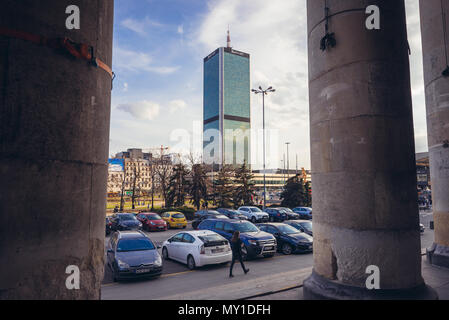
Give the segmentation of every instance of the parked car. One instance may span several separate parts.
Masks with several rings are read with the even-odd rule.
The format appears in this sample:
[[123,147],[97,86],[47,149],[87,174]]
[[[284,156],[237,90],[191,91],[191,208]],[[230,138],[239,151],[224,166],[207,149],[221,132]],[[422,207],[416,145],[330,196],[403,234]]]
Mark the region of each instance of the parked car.
[[155,245],[145,234],[140,231],[119,231],[113,233],[107,247],[107,264],[112,270],[114,281],[125,279],[140,277],[150,277],[159,276],[163,271],[162,259]]
[[187,231],[176,234],[164,242],[162,246],[162,254],[165,259],[172,259],[188,265],[188,269],[192,269],[206,265],[215,264],[227,263],[232,260],[232,252],[228,240],[214,232],[206,230],[200,231]]
[[110,235],[110,234],[112,231],[112,222],[110,217],[106,217],[105,222],[105,232],[106,236]]
[[185,229],[187,225],[187,221],[183,213],[174,211],[172,212],[166,212],[161,214],[162,219],[167,223],[167,228],[183,228]]
[[195,230],[199,229],[198,228],[198,226],[203,220],[208,219],[229,219],[228,217],[222,214],[217,213],[219,214],[212,213],[214,214],[209,214],[203,215],[192,222],[192,228]]
[[307,234],[289,225],[282,223],[267,223],[263,224],[259,224],[258,226],[260,230],[267,232],[271,234],[276,238],[278,245],[278,250],[284,254],[287,255],[298,252],[312,252],[313,248],[313,238]]
[[288,215],[288,219],[290,220],[295,219],[300,219],[300,215],[297,213],[293,212],[290,208],[284,207],[279,207],[276,209],[279,209],[283,211]]
[[222,214],[227,216],[227,217],[231,219],[242,220],[246,220],[248,219],[245,215],[241,214],[238,210],[225,208],[221,208],[217,209],[217,211]]
[[273,222],[275,221],[280,222],[284,221],[288,219],[288,215],[282,210],[278,208],[267,208],[266,207],[265,212],[269,214],[269,221]]
[[198,227],[199,230],[210,230],[219,234],[228,240],[232,238],[234,231],[240,231],[240,238],[243,242],[242,251],[243,258],[246,259],[263,256],[264,257],[271,257],[275,255],[277,247],[276,246],[276,240],[273,235],[259,230],[254,224],[248,221],[241,220],[221,219],[205,219]]
[[208,214],[218,214],[216,215],[221,214],[218,211],[214,210],[200,210],[194,213],[194,218],[200,218],[200,217],[205,215]]
[[308,207],[295,207],[297,208],[293,208],[292,211],[300,215],[300,219],[306,219],[311,220],[312,218],[312,208]]
[[301,232],[305,232],[307,234],[313,237],[312,222],[308,220],[289,220],[284,222],[285,223],[295,228]]
[[423,233],[424,233],[425,229],[425,227],[421,222],[420,225],[420,232]]
[[151,231],[166,231],[167,229],[167,223],[156,213],[148,213],[142,212],[144,213],[138,213],[137,218],[142,224],[143,231],[144,230]]
[[269,215],[257,207],[251,206],[243,206],[238,209],[238,211],[247,217],[250,221],[254,223],[259,222],[267,222],[269,219]]
[[111,229],[114,231],[135,230],[140,230],[142,227],[142,223],[138,221],[134,214],[130,213],[120,213],[113,216],[112,221]]

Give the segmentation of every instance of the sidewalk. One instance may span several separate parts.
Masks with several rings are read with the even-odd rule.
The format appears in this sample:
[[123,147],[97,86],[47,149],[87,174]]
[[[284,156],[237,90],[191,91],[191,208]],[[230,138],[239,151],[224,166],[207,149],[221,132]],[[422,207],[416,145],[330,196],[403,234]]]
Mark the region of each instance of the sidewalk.
[[[444,268],[430,265],[426,260],[426,256],[423,256],[422,265],[422,273],[425,283],[437,291],[440,300],[449,300],[449,269]],[[278,293],[263,296],[254,298],[254,300],[294,300],[303,299],[303,292],[302,287],[296,289]]]

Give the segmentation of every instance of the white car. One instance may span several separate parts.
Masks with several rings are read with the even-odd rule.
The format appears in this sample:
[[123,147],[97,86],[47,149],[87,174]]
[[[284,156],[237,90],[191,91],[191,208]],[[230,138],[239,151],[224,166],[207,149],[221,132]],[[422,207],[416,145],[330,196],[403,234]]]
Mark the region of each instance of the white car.
[[269,214],[254,206],[243,206],[238,209],[238,211],[247,217],[250,221],[254,223],[259,222],[268,222],[269,218]]
[[196,267],[213,264],[220,264],[230,262],[232,259],[232,253],[230,245],[227,239],[212,231],[206,230],[201,230],[197,231],[187,231],[178,233],[173,236],[164,242],[162,246],[162,255],[164,259],[170,259],[178,261],[182,263],[187,264],[188,268],[192,270]]

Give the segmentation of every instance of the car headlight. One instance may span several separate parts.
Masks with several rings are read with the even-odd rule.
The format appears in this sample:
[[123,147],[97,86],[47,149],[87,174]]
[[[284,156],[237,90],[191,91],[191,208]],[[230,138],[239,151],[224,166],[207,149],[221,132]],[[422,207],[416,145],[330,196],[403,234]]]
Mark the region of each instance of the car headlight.
[[153,263],[157,266],[161,266],[162,264],[162,259],[160,255],[159,254],[155,262]]
[[253,245],[257,245],[257,241],[255,240],[248,240],[249,243]]
[[155,225],[155,223],[154,222],[150,222],[151,225]]
[[129,267],[129,265],[128,264],[124,262],[119,259],[117,261],[119,268],[124,269],[128,269]]

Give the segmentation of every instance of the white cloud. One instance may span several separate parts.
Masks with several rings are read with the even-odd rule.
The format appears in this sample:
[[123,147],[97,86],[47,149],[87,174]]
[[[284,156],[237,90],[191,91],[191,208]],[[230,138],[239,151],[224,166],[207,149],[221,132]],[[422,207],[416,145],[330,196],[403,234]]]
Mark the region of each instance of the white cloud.
[[411,79],[412,98],[413,104],[413,109],[415,132],[415,143],[417,152],[423,152],[428,150],[427,141],[427,129],[426,116],[425,97],[423,73],[423,64],[422,47],[420,23],[419,8],[419,0],[407,0],[406,3],[407,17],[408,37],[411,53],[410,57]]
[[177,33],[182,35],[183,33],[184,35],[184,29],[183,25],[179,25],[177,29]]
[[152,57],[146,53],[129,50],[124,49],[117,46],[114,48],[113,65],[116,70],[123,72],[125,71],[137,73],[143,71],[156,73],[161,74],[170,74],[175,72],[180,68],[177,66],[160,66],[154,65]]
[[147,31],[150,27],[154,26],[158,27],[162,27],[163,25],[146,17],[142,20],[139,20],[130,18],[126,19],[121,22],[121,26],[122,26],[143,36],[147,35]]
[[128,90],[129,86],[127,82],[126,81],[123,85],[123,90],[124,92],[128,92]]
[[169,107],[170,113],[173,114],[178,112],[186,108],[187,107],[187,103],[185,101],[181,100],[172,100],[171,102],[170,100]]
[[159,115],[160,111],[160,105],[156,103],[151,101],[144,100],[138,102],[125,104],[121,104],[117,106],[117,110],[121,110],[130,114],[137,119],[146,120],[153,120]]

